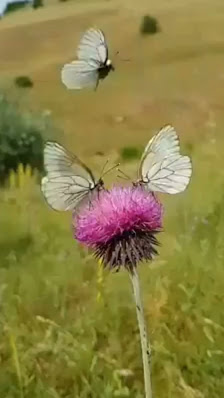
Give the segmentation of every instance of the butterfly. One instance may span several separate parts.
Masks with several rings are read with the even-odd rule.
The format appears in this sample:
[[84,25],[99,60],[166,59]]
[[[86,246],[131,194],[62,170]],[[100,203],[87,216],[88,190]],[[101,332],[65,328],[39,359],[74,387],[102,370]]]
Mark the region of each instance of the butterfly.
[[79,160],[77,156],[66,150],[63,146],[56,142],[49,141],[45,143],[44,152],[44,165],[47,175],[41,179],[41,188],[42,192],[47,202],[54,210],[65,211],[76,209],[81,202],[85,199],[89,199],[91,201],[95,193],[99,193],[104,187],[104,181],[100,178],[97,182],[95,179],[91,171],[83,162]]
[[133,184],[136,186],[142,186],[147,190],[154,192],[154,191],[172,194],[176,194],[185,190],[189,183],[192,173],[192,165],[189,157],[180,155],[180,148],[178,135],[173,127],[169,125],[167,125],[160,130],[156,135],[152,137],[145,148],[141,160],[138,172],[138,180]]
[[80,89],[88,87],[97,89],[100,80],[105,78],[111,70],[114,71],[115,69],[111,61],[108,57],[108,48],[104,34],[100,29],[90,28],[83,36],[78,47],[77,56],[78,59],[64,65],[61,72],[61,78],[64,85],[69,89]]

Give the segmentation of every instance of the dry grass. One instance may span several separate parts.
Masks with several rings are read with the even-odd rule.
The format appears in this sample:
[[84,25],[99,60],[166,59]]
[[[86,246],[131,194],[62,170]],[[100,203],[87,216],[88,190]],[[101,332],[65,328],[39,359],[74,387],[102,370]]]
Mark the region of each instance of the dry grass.
[[[163,0],[141,1],[141,7],[133,0],[126,1],[78,2],[72,0],[66,3],[48,0],[48,6],[36,11],[25,10],[6,17],[0,24],[1,84],[14,96],[16,91],[11,86],[14,77],[21,74],[31,76],[35,86],[29,94],[21,95],[21,106],[37,110],[50,109],[55,123],[64,130],[61,142],[73,148],[98,173],[109,153],[112,161],[117,161],[120,148],[134,146],[141,149],[155,130],[165,123],[172,123],[179,132],[184,152],[192,155],[194,172],[190,187],[184,195],[162,197],[165,208],[164,233],[160,235],[161,246],[159,259],[149,266],[141,267],[141,278],[144,289],[144,302],[153,345],[153,387],[156,398],[221,398],[223,391],[223,242],[224,226],[223,198],[224,170],[223,166],[224,92],[224,40],[224,1]],[[74,242],[71,235],[70,215],[51,212],[44,202],[37,185],[32,182],[22,189],[14,187],[0,191],[0,238],[0,301],[1,305],[0,328],[1,335],[0,350],[1,371],[0,380],[0,398],[86,398],[143,397],[142,370],[135,316],[126,272],[109,275],[105,272],[101,303],[96,300],[101,273],[95,273],[96,262],[90,256],[86,256]],[[73,58],[80,35],[90,25],[97,25],[105,30],[111,50],[111,58],[118,49],[123,58],[130,58],[130,62],[124,62],[117,56],[114,60],[117,71],[101,84],[97,93],[87,91],[75,92],[66,91],[60,82],[60,69],[64,62]],[[158,18],[162,31],[153,37],[143,38],[138,34],[141,17],[147,12]],[[137,167],[137,161],[123,164],[123,169],[134,178]],[[119,371],[126,368],[133,372],[130,379],[123,379]],[[114,177],[113,173],[105,178],[110,185]],[[104,155],[96,155],[96,151],[103,151]]]
[[[9,87],[14,76],[22,73],[31,77],[34,82],[34,88],[27,99],[27,107],[50,109],[56,122],[63,128],[65,134],[64,141],[78,150],[91,154],[99,150],[112,150],[127,145],[143,145],[150,136],[152,130],[167,122],[172,122],[178,129],[183,140],[196,142],[207,137],[210,130],[218,140],[219,134],[217,126],[223,118],[224,91],[222,87],[223,78],[224,44],[222,39],[224,32],[223,20],[220,15],[223,8],[221,1],[215,0],[216,6],[207,2],[205,7],[201,8],[201,2],[192,3],[172,2],[166,8],[165,1],[152,3],[153,14],[158,18],[163,31],[154,37],[144,39],[138,35],[140,20],[146,9],[146,2],[136,11],[132,2],[106,2],[96,3],[90,2],[84,5],[72,1],[65,4],[51,4],[43,10],[33,12],[37,15],[35,23],[29,17],[29,11],[24,12],[24,21],[28,20],[29,24],[7,26],[7,21],[2,21],[0,41],[1,65],[1,74],[5,86]],[[90,25],[97,25],[104,29],[108,39],[111,56],[115,61],[116,72],[112,74],[101,84],[97,93],[88,91],[78,92],[67,91],[60,81],[60,70],[64,62],[74,59],[76,46],[82,32]],[[130,63],[112,55],[118,50],[123,58],[130,58]],[[117,122],[117,116],[123,116],[122,122]],[[48,12],[49,20],[45,20]]]
[[[135,309],[132,303],[129,279],[125,271],[115,274],[104,271],[100,289],[99,284],[102,274],[97,273],[97,265],[93,258],[76,245],[72,238],[70,215],[54,212],[48,208],[42,198],[38,187],[29,175],[23,175],[17,175],[20,186],[1,191],[0,200],[1,209],[0,254],[0,292],[1,304],[0,331],[2,337],[0,347],[1,369],[0,395],[4,398],[63,398],[116,397],[143,398],[143,380],[138,333],[135,321]],[[223,390],[223,334],[224,326],[222,317],[223,301],[223,235],[224,231],[223,190],[224,173],[221,167],[222,151],[217,144],[204,143],[194,153],[195,174],[187,194],[162,199],[165,206],[164,233],[158,237],[161,243],[160,256],[152,264],[139,267],[144,295],[144,304],[153,347],[153,388],[156,398],[220,398]],[[128,172],[137,167],[134,163],[125,165]],[[125,368],[131,374],[127,379],[121,375]],[[196,182],[200,180],[200,198]]]

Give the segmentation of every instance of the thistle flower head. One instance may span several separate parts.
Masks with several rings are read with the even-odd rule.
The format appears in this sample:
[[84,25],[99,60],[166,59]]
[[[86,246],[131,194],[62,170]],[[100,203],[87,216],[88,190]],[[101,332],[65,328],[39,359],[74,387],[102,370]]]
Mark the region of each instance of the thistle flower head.
[[78,241],[93,249],[97,258],[101,258],[104,264],[112,268],[124,266],[131,270],[139,261],[146,260],[151,260],[154,255],[158,253],[154,247],[159,244],[154,235],[162,228],[162,206],[153,194],[146,191],[140,187],[114,187],[108,191],[101,191],[98,198],[95,198],[90,204],[81,208],[78,214],[74,215],[75,237]]

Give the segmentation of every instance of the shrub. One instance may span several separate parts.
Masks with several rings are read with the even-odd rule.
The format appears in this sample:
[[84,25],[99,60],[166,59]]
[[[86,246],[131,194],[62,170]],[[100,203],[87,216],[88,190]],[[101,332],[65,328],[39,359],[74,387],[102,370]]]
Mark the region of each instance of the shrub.
[[148,15],[145,15],[142,19],[142,20],[140,28],[140,32],[142,35],[153,34],[154,34],[160,31],[160,28],[158,22],[156,18]]
[[15,78],[14,82],[17,87],[24,88],[29,88],[33,87],[33,83],[31,79],[27,76],[19,76]]
[[121,156],[122,160],[130,160],[139,158],[141,156],[141,152],[138,148],[129,146],[131,147],[125,147],[121,149],[120,156]]
[[33,0],[33,8],[36,9],[43,6],[44,5],[43,0]]
[[[23,114],[14,103],[10,103],[6,97],[2,95],[0,98],[0,183],[4,182],[9,173],[10,170],[16,170],[20,162],[24,165],[29,164],[32,168],[36,167],[39,171],[43,171],[43,147],[45,139],[45,132],[48,128],[43,117],[34,118],[33,114]],[[48,137],[51,138],[51,129],[48,133]]]
[[9,3],[7,6],[5,13],[8,13],[13,12],[25,7],[27,4],[26,0],[23,1],[25,2],[16,2],[16,1],[13,3]]

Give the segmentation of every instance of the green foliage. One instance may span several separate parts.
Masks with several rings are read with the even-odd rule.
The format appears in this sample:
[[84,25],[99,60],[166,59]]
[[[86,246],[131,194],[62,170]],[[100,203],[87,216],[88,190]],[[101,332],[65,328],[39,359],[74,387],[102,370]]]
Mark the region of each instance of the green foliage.
[[5,96],[1,96],[0,99],[0,181],[4,181],[8,174],[10,169],[16,170],[20,162],[24,165],[29,164],[32,168],[36,168],[41,171],[43,167],[43,146],[46,126],[43,117],[36,118],[30,114],[23,114],[14,103],[10,103]]
[[120,155],[123,161],[127,161],[136,159],[140,158],[141,154],[141,150],[135,147],[129,146],[122,148],[120,152]]
[[29,88],[33,87],[33,83],[31,79],[27,76],[20,76],[16,77],[14,81],[16,86],[22,88]]
[[16,2],[7,5],[6,13],[14,12],[15,11],[20,10],[20,9],[25,7],[27,4],[27,2],[26,1],[22,2],[18,2],[14,1]]
[[[45,398],[52,397],[112,398],[116,397],[143,398],[144,394],[140,344],[130,281],[126,271],[113,274],[103,270],[103,301],[97,302],[98,285],[97,264],[91,256],[84,253],[74,241],[70,228],[71,219],[65,213],[58,214],[48,208],[40,192],[39,186],[33,185],[30,190],[20,189],[1,190],[0,201],[0,300],[1,304],[0,323],[1,343],[0,347],[1,371],[0,397],[11,397]],[[166,199],[165,205],[166,217],[163,234],[159,234],[158,238],[162,244],[159,257],[152,264],[139,266],[147,324],[153,347],[152,362],[153,391],[156,398],[195,398],[222,397],[224,386],[223,348],[224,343],[223,294],[224,270],[223,266],[224,198],[211,182],[207,171],[196,152],[198,178],[201,194],[196,204],[193,196],[198,193],[198,184],[193,181],[187,194]],[[222,171],[217,162],[214,166],[215,173],[212,183],[219,185]],[[212,167],[218,151],[217,146],[214,159],[205,153],[208,167]],[[207,191],[206,206],[203,211],[200,198]]]
[[44,4],[43,0],[33,0],[33,8],[36,9],[40,7],[44,6]]
[[143,35],[147,35],[154,34],[160,31],[159,23],[158,22],[156,18],[149,15],[145,15],[142,19],[140,27],[140,33]]

